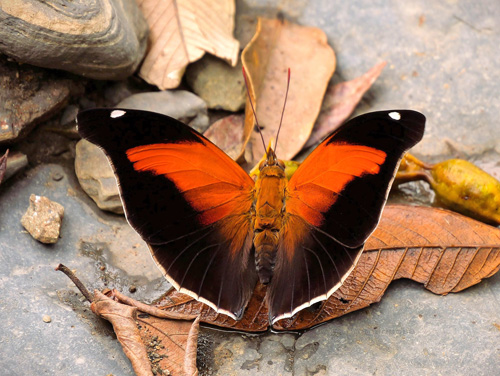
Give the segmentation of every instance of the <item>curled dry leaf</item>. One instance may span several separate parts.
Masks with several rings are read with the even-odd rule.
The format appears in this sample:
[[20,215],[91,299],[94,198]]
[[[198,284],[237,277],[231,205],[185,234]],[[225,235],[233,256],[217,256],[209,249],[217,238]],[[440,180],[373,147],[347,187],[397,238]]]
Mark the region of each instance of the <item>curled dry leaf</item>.
[[[130,360],[137,376],[166,375],[197,375],[196,362],[196,350],[199,319],[192,321],[193,315],[174,315],[175,320],[167,317],[171,316],[162,311],[135,301],[120,294],[115,290],[111,291],[113,299],[96,290],[94,294],[94,300],[91,306],[92,311],[99,316],[110,321],[126,355]],[[178,320],[183,318],[187,320]]]
[[373,67],[363,75],[350,81],[343,82],[328,88],[324,100],[322,108],[311,134],[304,147],[310,147],[316,144],[342,124],[352,113],[364,94],[372,85],[379,76],[386,65],[386,62],[382,62]]
[[244,116],[236,114],[234,115],[230,115],[215,122],[208,128],[204,135],[206,137],[232,158],[236,160],[240,154],[244,147],[244,134],[243,130],[244,124]]
[[[317,28],[301,26],[281,20],[260,18],[258,22],[256,33],[251,41],[245,48],[242,54],[242,62],[248,76],[250,95],[254,101],[256,112],[266,141],[276,136],[285,97],[287,74],[288,67],[291,71],[290,88],[279,141],[278,152],[280,159],[290,159],[300,151],[309,137],[320,108],[326,88],[335,68],[335,54],[328,44],[325,33]],[[264,152],[260,136],[253,129],[254,120],[251,108],[247,100],[245,119],[245,140],[251,139],[253,155],[254,163]]]
[[0,185],[2,181],[5,175],[5,174],[7,167],[7,161],[9,150],[7,150],[4,155],[0,157]]
[[235,7],[234,0],[221,0],[217,1],[203,0],[136,0],[146,19],[150,29],[150,47],[138,74],[149,83],[157,86],[163,90],[177,87],[188,63],[196,61],[208,52],[229,62],[232,66],[236,66],[239,50],[239,43],[233,36]]
[[[452,212],[436,208],[395,205],[386,207],[378,228],[367,241],[364,252],[354,270],[339,289],[316,310],[302,310],[292,318],[278,321],[272,329],[279,330],[298,330],[307,328],[368,306],[380,300],[392,280],[403,278],[407,278],[424,284],[427,289],[437,294],[446,294],[450,292],[457,292],[478,283],[483,279],[490,277],[500,269],[500,229],[482,223]],[[262,331],[268,329],[268,312],[264,302],[265,286],[258,285],[242,320],[238,322],[215,312],[210,308],[183,294],[171,290],[160,303],[164,309],[178,313],[199,314],[203,322],[234,329],[249,331]]]

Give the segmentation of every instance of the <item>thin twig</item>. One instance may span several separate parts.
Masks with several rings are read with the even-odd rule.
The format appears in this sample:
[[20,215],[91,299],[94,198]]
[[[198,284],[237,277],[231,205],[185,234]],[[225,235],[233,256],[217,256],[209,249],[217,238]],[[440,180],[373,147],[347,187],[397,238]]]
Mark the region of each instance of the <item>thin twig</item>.
[[54,269],[57,271],[61,271],[69,277],[70,279],[76,286],[89,302],[92,303],[93,299],[92,295],[90,293],[84,285],[69,268],[62,264],[60,264]]

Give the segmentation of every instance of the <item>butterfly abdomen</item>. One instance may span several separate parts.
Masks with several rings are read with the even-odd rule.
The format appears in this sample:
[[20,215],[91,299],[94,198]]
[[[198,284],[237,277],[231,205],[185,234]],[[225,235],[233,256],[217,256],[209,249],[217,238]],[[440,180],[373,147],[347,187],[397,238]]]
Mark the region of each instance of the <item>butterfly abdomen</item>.
[[256,193],[254,228],[254,243],[256,267],[260,282],[266,284],[270,282],[273,274],[277,250],[280,239],[280,232],[283,223],[284,209],[284,200],[287,181],[284,171],[279,165],[265,166],[260,172],[260,176],[255,185]]

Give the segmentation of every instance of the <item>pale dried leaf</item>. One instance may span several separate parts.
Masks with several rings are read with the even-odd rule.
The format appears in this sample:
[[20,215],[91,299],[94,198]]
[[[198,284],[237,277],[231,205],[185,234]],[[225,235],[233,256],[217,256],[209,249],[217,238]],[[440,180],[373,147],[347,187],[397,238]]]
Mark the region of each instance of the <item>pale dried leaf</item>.
[[182,320],[186,317],[192,318],[192,315],[169,313],[136,301],[113,290],[109,293],[114,299],[107,296],[96,290],[94,294],[94,301],[91,306],[93,312],[111,322],[118,339],[126,355],[130,360],[135,371],[138,376],[167,375],[196,375],[196,349],[199,320]]
[[387,62],[382,62],[373,67],[363,75],[350,81],[343,82],[334,86],[329,87],[325,95],[323,106],[309,138],[304,147],[306,148],[314,145],[341,125],[352,113],[364,94],[372,85],[378,77],[385,66]]
[[94,296],[94,300],[91,306],[92,311],[97,315],[109,321],[112,325],[118,340],[121,344],[124,352],[131,362],[137,376],[153,376],[146,349],[143,343],[136,323],[137,309],[117,302],[103,294],[99,291],[95,289]]
[[188,63],[196,61],[208,52],[229,62],[232,66],[236,66],[239,49],[239,42],[233,37],[235,5],[233,0],[220,0],[216,1],[204,0],[136,0],[148,23],[150,30],[150,47],[139,72],[140,76],[149,83],[157,86],[161,89],[174,88],[178,86]]
[[185,351],[186,354],[184,358],[184,371],[185,375],[192,376],[198,376],[198,370],[196,365],[197,353],[197,344],[199,331],[199,327],[200,317],[198,316],[191,326],[188,335]]
[[[291,71],[290,88],[277,150],[280,159],[292,159],[302,148],[309,137],[320,108],[326,88],[335,68],[335,54],[328,44],[325,33],[318,28],[306,27],[275,19],[259,19],[256,35],[245,48],[242,54],[242,62],[247,73],[252,99],[256,98],[255,107],[259,123],[262,127],[265,140],[275,137],[280,121],[285,96],[288,67]],[[253,116],[251,108],[247,102],[245,121],[246,136],[251,137],[253,160],[247,162],[256,162],[264,152],[262,142],[258,133],[253,131]]]

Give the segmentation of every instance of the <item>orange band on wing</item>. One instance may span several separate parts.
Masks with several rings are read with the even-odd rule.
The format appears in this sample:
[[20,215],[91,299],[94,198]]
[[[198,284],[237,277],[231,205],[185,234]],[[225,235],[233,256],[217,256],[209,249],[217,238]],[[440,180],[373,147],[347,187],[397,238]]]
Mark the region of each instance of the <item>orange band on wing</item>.
[[300,216],[314,226],[320,226],[324,219],[323,214],[333,205],[348,183],[366,174],[377,174],[386,158],[386,153],[380,150],[366,146],[334,143],[324,143],[317,148],[305,161],[293,176],[288,187],[289,197],[287,201],[287,212]]
[[164,144],[155,144],[140,146],[127,150],[127,156],[136,171],[149,171],[155,174],[164,176],[173,182],[179,191],[194,209],[199,213],[198,218],[202,224],[207,225],[214,223],[233,213],[249,211],[252,203],[251,193],[253,186],[253,180],[231,159],[219,149],[210,143],[190,142],[188,143]]

